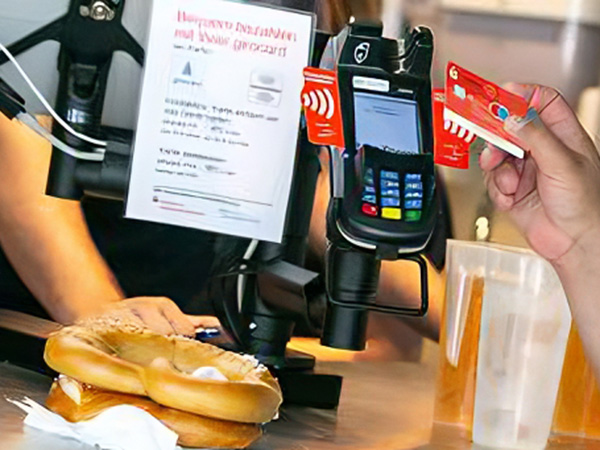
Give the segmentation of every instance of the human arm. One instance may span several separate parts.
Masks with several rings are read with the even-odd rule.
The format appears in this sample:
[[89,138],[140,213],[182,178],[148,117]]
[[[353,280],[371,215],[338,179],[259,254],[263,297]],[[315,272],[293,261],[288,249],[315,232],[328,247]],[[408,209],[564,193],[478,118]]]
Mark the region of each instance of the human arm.
[[600,378],[600,300],[597,296],[600,288],[600,157],[593,143],[564,99],[553,89],[535,86],[510,85],[510,89],[528,99],[534,110],[528,116],[529,121],[519,122],[512,118],[507,121],[505,128],[522,142],[527,151],[525,159],[519,160],[491,147],[484,150],[479,163],[486,174],[486,183],[491,198],[499,209],[507,211],[532,248],[553,265],[563,285],[588,358],[596,374]]
[[99,253],[91,237],[79,202],[64,200],[44,195],[50,162],[51,148],[47,142],[27,128],[0,115],[0,245],[23,282],[53,318],[62,323],[70,323],[88,316],[104,313],[111,309],[120,314],[126,309],[158,332],[169,334],[174,333],[193,334],[194,328],[207,319],[184,316],[174,303],[164,298],[140,298],[123,301],[124,295],[109,267]]
[[9,260],[25,284],[53,318],[64,323],[70,323],[80,317],[92,314],[108,304],[124,298],[122,292],[108,267],[96,249],[88,230],[79,203],[55,198],[44,195],[50,160],[51,148],[47,142],[24,126],[0,116],[0,206],[0,243]]

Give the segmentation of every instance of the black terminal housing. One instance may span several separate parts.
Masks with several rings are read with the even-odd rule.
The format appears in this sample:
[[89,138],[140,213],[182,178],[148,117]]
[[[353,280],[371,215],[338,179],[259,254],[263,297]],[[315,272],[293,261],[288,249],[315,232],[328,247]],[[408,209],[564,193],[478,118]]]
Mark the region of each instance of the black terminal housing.
[[[326,284],[328,304],[321,341],[323,345],[353,350],[363,350],[366,344],[367,312],[372,311],[416,317],[425,315],[428,309],[427,264],[419,252],[424,250],[431,238],[438,218],[439,204],[434,171],[432,110],[430,73],[433,53],[433,35],[428,28],[418,27],[404,38],[405,48],[401,55],[397,40],[382,38],[382,23],[359,22],[351,24],[337,63],[345,145],[345,149],[332,149],[332,180],[333,192],[328,215],[328,234],[329,244],[326,262]],[[416,308],[376,303],[381,260],[409,259],[419,265],[421,276],[421,304]]]
[[[415,253],[425,248],[432,234],[437,214],[433,153],[433,135],[430,70],[433,50],[433,37],[428,28],[418,28],[413,32],[409,46],[404,56],[399,54],[397,41],[381,37],[382,24],[356,23],[351,26],[350,34],[340,56],[338,70],[346,146],[343,159],[344,192],[342,199],[335,199],[332,212],[339,230],[349,242],[363,248],[384,247],[393,247],[401,254]],[[397,134],[403,133],[403,126],[415,126],[419,136],[418,154],[394,153],[372,146],[367,142],[357,148],[357,130],[355,97],[357,93],[388,100],[414,102],[417,112],[414,124],[398,123]],[[382,210],[382,173],[390,172],[398,174],[400,209],[403,217],[399,220],[381,218],[381,213],[376,216],[367,215],[362,210],[365,191],[365,178],[371,178],[376,191],[376,206]],[[407,193],[407,175],[419,175],[422,185],[422,206],[419,215],[409,213]],[[354,81],[358,77],[382,82],[380,84],[373,82],[374,88],[366,89]],[[363,54],[364,48],[368,48],[367,56],[361,63],[357,62]],[[385,93],[379,89],[389,83],[389,90]],[[369,127],[381,127],[379,123],[368,123]],[[397,259],[392,256],[384,259]]]

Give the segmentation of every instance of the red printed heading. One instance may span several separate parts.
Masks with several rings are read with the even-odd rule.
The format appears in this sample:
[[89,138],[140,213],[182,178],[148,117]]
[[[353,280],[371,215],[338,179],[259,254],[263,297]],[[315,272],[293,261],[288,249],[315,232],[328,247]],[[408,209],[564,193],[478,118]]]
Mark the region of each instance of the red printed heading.
[[237,52],[245,52],[272,55],[278,57],[285,58],[288,50],[288,44],[298,42],[298,36],[296,32],[281,27],[254,25],[238,21],[231,21],[201,16],[180,9],[177,13],[178,26],[175,32],[175,38],[200,44],[204,44],[230,48]]

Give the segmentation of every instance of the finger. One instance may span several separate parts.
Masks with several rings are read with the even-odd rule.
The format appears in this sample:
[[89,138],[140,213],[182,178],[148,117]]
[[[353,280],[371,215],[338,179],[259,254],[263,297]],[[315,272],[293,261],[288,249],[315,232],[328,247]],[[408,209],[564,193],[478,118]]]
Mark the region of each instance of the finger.
[[505,161],[496,169],[492,172],[494,183],[500,193],[507,196],[511,196],[516,193],[520,183],[520,176],[515,166],[509,162]]
[[[533,197],[530,194],[537,189],[537,174],[538,170],[534,159],[528,156],[524,161],[521,170],[517,188],[514,196],[515,204],[521,204],[526,199],[532,200]],[[540,198],[536,194],[536,198]],[[530,204],[529,206],[534,206]]]
[[196,327],[193,323],[179,308],[174,302],[168,300],[162,304],[161,312],[165,318],[170,324],[175,333],[186,336],[194,336],[195,334]]
[[487,172],[492,170],[496,168],[506,160],[509,155],[505,152],[501,150],[490,144],[487,144],[484,148],[479,158],[479,164],[482,170]]
[[574,159],[574,153],[567,147],[549,130],[536,113],[535,110],[531,109],[526,122],[520,122],[518,118],[511,117],[505,121],[505,126],[506,131],[515,136],[530,153],[537,165],[544,174],[551,177],[563,178],[566,174],[571,172]]
[[133,308],[130,310],[143,321],[146,326],[155,332],[164,335],[171,335],[175,333],[175,329],[171,323],[163,314],[161,310],[157,307],[145,306],[147,307]]
[[506,195],[502,193],[498,187],[495,182],[494,173],[487,173],[485,176],[485,183],[487,188],[488,194],[490,198],[498,210],[507,211],[511,209],[514,203],[514,197],[510,195]]
[[523,98],[529,103],[527,104],[539,111],[543,110],[547,106],[558,98],[560,94],[558,91],[552,88],[535,84],[506,83],[503,86],[506,90]]
[[509,91],[526,98],[531,106],[537,111],[540,118],[547,128],[551,130],[561,142],[569,142],[572,150],[584,154],[589,153],[591,149],[595,151],[592,141],[578,119],[575,113],[566,100],[558,91],[550,87],[535,85],[527,85],[510,83],[505,86]]
[[220,323],[219,319],[213,316],[207,316],[185,315],[189,319],[196,329],[201,327],[204,328],[217,328],[221,327],[221,323]]
[[504,87],[510,92],[524,98],[528,103],[529,106],[534,108],[540,115],[549,116],[548,119],[552,119],[553,114],[546,114],[546,110],[552,105],[557,105],[559,111],[570,111],[571,109],[566,101],[559,91],[553,88],[541,85],[531,84],[505,83]]

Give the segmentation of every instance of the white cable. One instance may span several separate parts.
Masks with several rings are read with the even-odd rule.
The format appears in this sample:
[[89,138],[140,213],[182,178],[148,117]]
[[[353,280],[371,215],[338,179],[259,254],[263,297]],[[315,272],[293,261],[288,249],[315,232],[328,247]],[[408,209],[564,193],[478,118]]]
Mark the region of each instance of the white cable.
[[57,138],[53,135],[41,125],[37,121],[34,117],[26,113],[21,113],[16,116],[16,119],[40,135],[51,143],[57,149],[75,158],[83,160],[99,162],[104,160],[105,149],[96,149],[92,152],[86,152],[77,150],[69,146]]
[[58,115],[39,91],[19,64],[14,57],[6,47],[0,43],[0,49],[14,65],[21,76],[46,109],[53,117],[66,131],[82,140],[97,146],[104,147],[106,146],[106,141],[94,139],[76,131]]
[[[243,297],[243,293],[245,289],[246,280],[247,276],[244,274],[239,274],[237,281],[237,291],[238,309],[240,313],[242,310]],[[259,244],[259,240],[255,240],[257,239],[251,241],[243,257],[244,261],[250,260]]]

